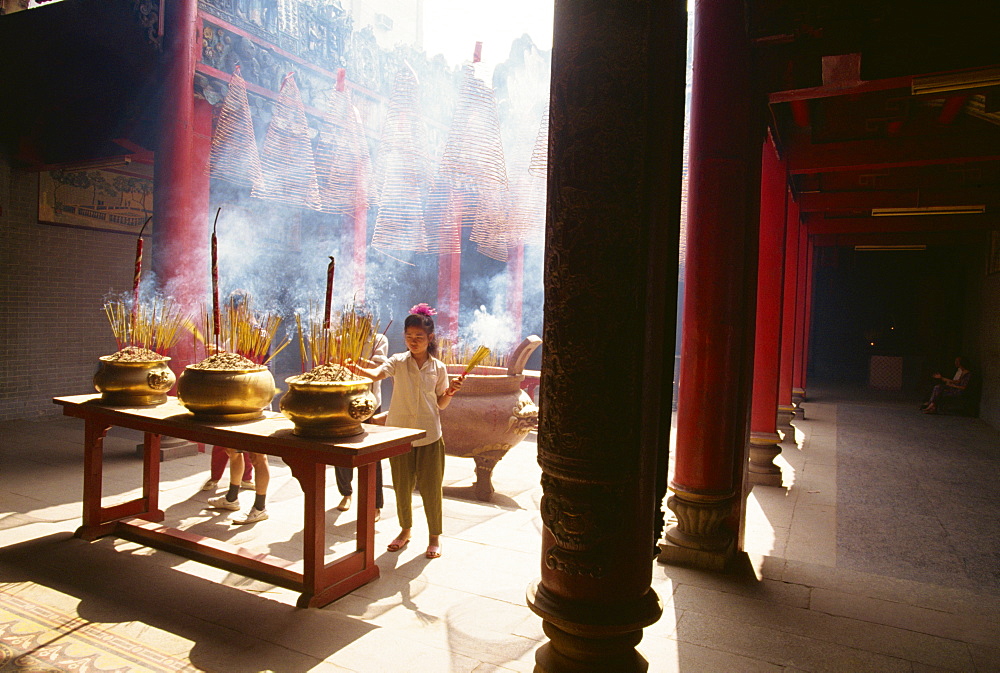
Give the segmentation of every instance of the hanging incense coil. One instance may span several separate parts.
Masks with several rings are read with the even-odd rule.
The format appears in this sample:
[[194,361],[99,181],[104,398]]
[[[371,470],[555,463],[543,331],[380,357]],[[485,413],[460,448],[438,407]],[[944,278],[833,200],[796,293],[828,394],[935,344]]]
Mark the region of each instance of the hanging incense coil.
[[470,186],[475,189],[488,189],[507,186],[507,177],[495,92],[476,76],[472,65],[468,64],[463,67],[463,80],[459,95],[458,104],[439,167],[440,174],[449,178],[453,183]]
[[506,211],[511,241],[515,243],[540,244],[544,239],[544,234],[546,199],[546,182],[538,179],[531,174],[523,163],[519,168],[511,167]]
[[427,252],[427,243],[424,218],[424,193],[429,181],[425,149],[426,145],[418,102],[418,82],[413,69],[406,65],[397,72],[388,106],[376,168],[376,181],[379,207],[372,242],[375,249]]
[[371,176],[371,162],[366,138],[358,109],[352,103],[350,93],[335,90],[329,97],[317,141],[315,153],[321,210],[328,213],[352,214],[369,206],[368,196]]
[[455,254],[461,252],[461,230],[464,213],[463,204],[472,200],[473,195],[461,188],[452,186],[448,181],[438,178],[427,196],[426,221],[432,225],[427,227],[427,245],[426,252],[434,254]]
[[549,111],[546,110],[543,114],[535,141],[529,165],[529,171],[534,175],[541,178],[547,178],[548,168]]
[[255,137],[245,81],[241,75],[240,65],[237,65],[230,81],[228,90],[222,104],[212,137],[209,160],[207,170],[212,177],[243,185],[249,185],[259,189],[262,182],[262,169]]
[[318,210],[320,206],[319,192],[314,159],[304,107],[293,73],[288,73],[283,80],[273,114],[267,130],[261,155],[263,178],[262,186],[253,188],[252,196],[283,203],[288,205]]
[[513,243],[508,219],[505,213],[507,206],[505,202],[510,194],[506,191],[499,188],[479,190],[474,211],[470,241],[477,243],[477,251],[493,259],[503,262],[507,261],[509,249]]

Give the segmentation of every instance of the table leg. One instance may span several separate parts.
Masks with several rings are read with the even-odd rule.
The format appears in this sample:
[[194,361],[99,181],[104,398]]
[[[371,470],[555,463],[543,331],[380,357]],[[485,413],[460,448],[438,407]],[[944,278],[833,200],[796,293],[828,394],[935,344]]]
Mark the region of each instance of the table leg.
[[158,507],[158,500],[160,465],[160,435],[146,432],[144,436],[143,461],[143,497],[145,513],[140,517],[146,520],[156,522],[163,521],[165,517],[164,513]]
[[84,457],[83,507],[82,524],[75,533],[76,536],[88,540],[92,540],[111,531],[101,531],[102,516],[103,441],[111,425],[88,418],[85,422]]
[[326,546],[325,529],[325,499],[326,465],[308,461],[285,458],[285,462],[290,466],[293,477],[299,481],[304,497],[303,552],[303,599],[313,596],[321,590]]

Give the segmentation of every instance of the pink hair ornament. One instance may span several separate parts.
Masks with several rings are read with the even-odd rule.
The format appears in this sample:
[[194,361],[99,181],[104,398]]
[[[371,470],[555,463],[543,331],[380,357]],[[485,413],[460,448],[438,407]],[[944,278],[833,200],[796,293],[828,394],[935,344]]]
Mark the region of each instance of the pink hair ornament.
[[437,314],[436,310],[426,303],[420,303],[410,308],[409,313],[415,315],[420,315],[433,316]]

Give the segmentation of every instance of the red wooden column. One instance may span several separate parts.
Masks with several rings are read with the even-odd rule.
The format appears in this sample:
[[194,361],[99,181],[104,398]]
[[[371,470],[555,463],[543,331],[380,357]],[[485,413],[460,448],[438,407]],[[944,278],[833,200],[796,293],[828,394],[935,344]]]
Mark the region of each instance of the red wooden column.
[[522,337],[523,303],[524,250],[523,242],[513,248],[508,259],[507,268],[509,281],[508,310],[510,317],[510,327],[516,337],[515,342],[519,342]]
[[809,299],[811,283],[811,247],[806,227],[801,227],[799,243],[799,268],[796,307],[796,347],[793,373],[792,396],[793,403],[797,406],[805,400],[805,387],[807,359],[807,341],[810,322],[809,307]]
[[770,486],[782,486],[782,473],[772,460],[780,453],[781,436],[777,432],[777,412],[782,323],[783,272],[788,189],[784,165],[779,158],[770,135],[764,145],[762,159],[761,193],[756,318],[756,327],[749,452],[749,475],[751,483]]
[[[455,340],[458,336],[458,328],[460,304],[461,266],[461,253],[452,253],[439,255],[438,300],[438,309],[437,328],[444,337]],[[464,217],[464,199],[462,195],[456,193],[451,197],[454,201],[454,216],[457,220],[453,228],[458,239],[457,244],[461,246],[461,229]]]
[[[203,100],[196,107],[193,89],[194,68],[201,47],[196,0],[175,0],[164,5],[164,50],[160,64],[159,143],[155,153],[153,268],[160,291],[174,299],[182,309],[196,316],[206,293],[210,278],[208,252],[210,240],[208,222],[209,178],[205,171],[211,136],[211,106]],[[190,340],[181,339],[170,365],[177,371],[192,361]]]
[[676,456],[668,506],[676,514],[677,524],[666,529],[659,560],[668,563],[685,563],[720,570],[736,550],[736,538],[742,507],[741,493],[746,466],[753,359],[762,130],[760,108],[752,87],[752,54],[743,4],[718,0],[695,1],[695,34],[691,107],[688,220],[683,323],[677,415]]
[[789,195],[785,250],[785,258],[783,278],[783,296],[781,354],[778,401],[778,416],[777,421],[779,426],[788,426],[794,417],[795,407],[792,398],[794,367],[796,322],[796,292],[798,280],[798,253],[800,230],[799,213],[797,203]]

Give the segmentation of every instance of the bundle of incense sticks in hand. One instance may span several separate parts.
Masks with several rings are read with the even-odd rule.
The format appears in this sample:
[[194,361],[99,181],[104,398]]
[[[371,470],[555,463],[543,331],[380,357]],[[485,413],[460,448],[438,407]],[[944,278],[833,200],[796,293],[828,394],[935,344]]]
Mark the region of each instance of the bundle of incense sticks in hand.
[[485,359],[490,355],[490,349],[484,346],[480,346],[471,357],[463,373],[459,378],[460,381],[467,375]]

